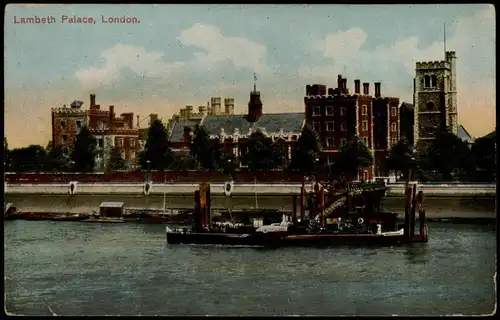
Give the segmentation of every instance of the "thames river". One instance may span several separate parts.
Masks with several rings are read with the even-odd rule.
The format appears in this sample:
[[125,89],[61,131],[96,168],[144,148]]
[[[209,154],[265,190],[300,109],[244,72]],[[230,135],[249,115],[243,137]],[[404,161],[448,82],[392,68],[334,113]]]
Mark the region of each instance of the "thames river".
[[489,314],[494,310],[495,298],[494,276],[496,271],[496,234],[494,226],[481,225],[429,223],[429,243],[391,248],[332,248],[324,249],[306,248],[264,249],[216,247],[212,246],[166,245],[164,225],[116,224],[90,224],[74,222],[4,221],[5,250],[5,279],[6,310],[10,313],[26,315],[305,315],[408,315]]

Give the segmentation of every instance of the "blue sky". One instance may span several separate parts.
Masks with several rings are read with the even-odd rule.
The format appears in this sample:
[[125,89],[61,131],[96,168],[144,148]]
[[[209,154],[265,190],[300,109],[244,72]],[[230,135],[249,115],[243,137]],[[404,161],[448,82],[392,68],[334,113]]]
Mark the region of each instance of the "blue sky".
[[[88,5],[8,5],[5,16],[5,130],[11,148],[33,143],[45,145],[50,139],[50,108],[82,99],[88,107],[90,93],[95,93],[102,109],[113,103],[118,112],[136,112],[143,117],[156,112],[165,120],[185,105],[204,106],[211,96],[235,97],[235,112],[244,112],[253,83],[253,73],[257,72],[257,85],[262,95],[265,112],[303,111],[303,99],[306,84],[321,83],[335,87],[337,73],[348,77],[348,86],[352,89],[355,77],[367,82],[382,81],[382,94],[400,97],[401,101],[412,102],[412,83],[415,61],[443,60],[443,23],[447,24],[447,49],[457,51],[458,62],[459,119],[474,137],[493,131],[495,124],[495,34],[494,8],[489,5],[350,5]],[[57,22],[52,25],[14,24],[14,18],[54,16]],[[119,17],[124,15],[139,18],[140,24],[103,24],[100,17]],[[98,21],[94,24],[61,24],[61,15],[91,17]]]

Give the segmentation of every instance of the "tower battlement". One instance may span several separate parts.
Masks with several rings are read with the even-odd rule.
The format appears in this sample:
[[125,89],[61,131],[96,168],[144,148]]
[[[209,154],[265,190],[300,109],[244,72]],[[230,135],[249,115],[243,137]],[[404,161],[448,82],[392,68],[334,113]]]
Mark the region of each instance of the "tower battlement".
[[451,64],[447,61],[428,61],[426,62],[416,62],[416,70],[427,69],[451,69]]

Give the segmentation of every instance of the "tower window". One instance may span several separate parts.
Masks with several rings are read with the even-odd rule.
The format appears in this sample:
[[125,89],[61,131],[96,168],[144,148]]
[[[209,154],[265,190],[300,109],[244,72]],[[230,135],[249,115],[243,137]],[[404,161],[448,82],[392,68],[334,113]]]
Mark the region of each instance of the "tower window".
[[391,126],[391,130],[392,132],[396,132],[397,130],[397,128],[396,123],[392,123]]
[[396,116],[397,115],[397,111],[396,107],[391,107],[391,116]]
[[431,79],[430,83],[430,87],[434,88],[437,87],[437,77],[436,75],[432,75],[430,81]]
[[367,137],[363,137],[363,141],[366,146],[368,147],[369,146],[368,143],[368,138]]
[[61,138],[61,144],[63,144],[63,145],[67,143],[68,142],[68,138],[67,135],[62,135]]
[[66,127],[66,121],[62,120],[60,122],[61,127],[64,128]]
[[429,101],[428,103],[427,101],[426,107],[428,111],[434,111],[435,109],[435,105],[433,101]]
[[340,110],[340,115],[345,115],[346,108],[345,107],[341,107]]
[[341,131],[345,131],[346,129],[345,123],[342,122],[341,125]]
[[362,123],[362,130],[364,131],[368,131],[368,121],[364,120]]
[[362,108],[362,115],[367,115],[367,105],[363,105]]
[[317,106],[313,108],[313,111],[312,115],[315,116],[320,116],[320,108],[321,107]]
[[78,121],[77,119],[76,124],[77,129],[81,129],[82,125],[82,123],[79,119]]

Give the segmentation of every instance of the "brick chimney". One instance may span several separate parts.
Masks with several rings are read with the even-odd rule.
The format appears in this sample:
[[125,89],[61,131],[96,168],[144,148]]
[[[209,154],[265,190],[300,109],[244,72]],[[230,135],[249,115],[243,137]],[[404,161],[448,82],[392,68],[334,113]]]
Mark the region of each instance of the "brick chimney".
[[363,94],[365,95],[369,95],[369,83],[363,83]]
[[90,94],[90,109],[94,109],[96,105],[96,95],[94,94]]
[[115,118],[114,107],[115,106],[111,105],[109,107],[109,128],[112,128],[113,126],[114,120]]
[[354,93],[359,95],[360,93],[360,81],[359,79],[355,79],[354,82],[355,87],[355,91]]
[[184,126],[184,144],[188,145],[190,143],[191,139],[191,134],[192,128],[188,126]]
[[342,94],[348,94],[347,84],[347,80],[348,79],[344,78],[342,80]]
[[342,75],[338,75],[337,82],[337,89],[338,89],[340,94],[344,93],[343,92],[342,87]]
[[375,87],[375,97],[377,98],[381,97],[381,84],[380,82],[376,82],[374,83]]

